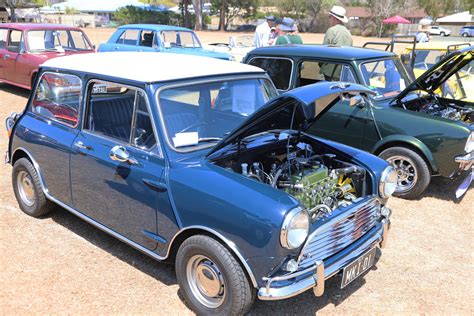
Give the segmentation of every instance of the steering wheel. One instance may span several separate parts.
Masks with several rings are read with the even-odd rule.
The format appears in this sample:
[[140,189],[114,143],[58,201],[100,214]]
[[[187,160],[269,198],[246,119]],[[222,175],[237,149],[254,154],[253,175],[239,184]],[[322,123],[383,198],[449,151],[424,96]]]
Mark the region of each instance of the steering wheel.
[[191,124],[193,125],[188,126],[177,133],[176,134],[182,133],[196,127],[208,125],[208,123],[204,122],[198,122],[200,123]]

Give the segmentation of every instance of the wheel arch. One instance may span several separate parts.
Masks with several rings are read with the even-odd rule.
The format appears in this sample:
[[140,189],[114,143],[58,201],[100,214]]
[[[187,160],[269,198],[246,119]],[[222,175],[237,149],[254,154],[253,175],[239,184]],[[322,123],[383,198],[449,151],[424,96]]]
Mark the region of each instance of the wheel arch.
[[21,147],[16,149],[15,150],[11,156],[11,162],[10,162],[12,166],[16,163],[15,162],[22,158],[25,158],[29,160],[32,164],[36,171],[38,175],[41,187],[46,196],[49,196],[49,193],[45,185],[39,164],[38,164],[29,151]]
[[432,173],[438,173],[438,167],[435,159],[428,147],[423,143],[417,139],[413,137],[391,137],[382,140],[374,146],[372,153],[378,156],[381,152],[389,148],[394,147],[403,147],[412,150],[418,154],[427,164],[429,168]]
[[166,261],[174,262],[178,250],[180,246],[184,241],[193,236],[198,235],[204,235],[214,239],[222,244],[234,257],[242,266],[250,283],[252,284],[254,288],[259,288],[257,283],[253,272],[243,256],[242,255],[236,245],[221,234],[214,230],[203,226],[191,226],[181,230],[173,239],[169,248],[168,255]]

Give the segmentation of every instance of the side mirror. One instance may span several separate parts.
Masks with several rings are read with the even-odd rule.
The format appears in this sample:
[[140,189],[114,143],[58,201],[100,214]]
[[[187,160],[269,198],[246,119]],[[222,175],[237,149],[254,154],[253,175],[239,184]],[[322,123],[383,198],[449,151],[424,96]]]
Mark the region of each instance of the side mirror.
[[364,107],[366,103],[364,98],[360,95],[357,95],[350,98],[349,103],[350,107],[354,107],[355,106],[359,108],[363,108]]

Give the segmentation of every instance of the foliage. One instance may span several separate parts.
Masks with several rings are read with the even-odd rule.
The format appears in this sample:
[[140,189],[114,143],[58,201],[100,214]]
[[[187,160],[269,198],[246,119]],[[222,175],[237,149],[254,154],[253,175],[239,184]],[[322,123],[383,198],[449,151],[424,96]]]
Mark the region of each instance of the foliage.
[[65,9],[65,13],[69,15],[76,14],[80,12],[76,9],[77,8],[71,7],[66,6]]
[[136,24],[140,23],[161,24],[167,24],[171,25],[176,24],[179,20],[180,16],[170,12],[166,12],[152,11],[139,8],[132,6],[127,6],[117,10],[115,13],[115,17],[118,23],[122,25],[125,24]]
[[384,28],[383,20],[389,17],[399,13],[408,5],[408,0],[368,0],[368,4],[371,12],[372,20],[375,24],[378,29],[378,36],[381,37],[383,32]]
[[167,7],[174,7],[175,5],[175,3],[171,0],[139,0],[139,1],[147,4],[156,5],[163,5]]
[[[223,25],[226,30],[229,24],[238,16],[245,18],[253,17],[256,15],[257,9],[259,5],[259,0],[211,0],[212,8],[212,13],[220,12],[221,8],[225,9],[224,10],[224,14],[220,14],[220,25]],[[224,19],[224,21],[221,20]]]

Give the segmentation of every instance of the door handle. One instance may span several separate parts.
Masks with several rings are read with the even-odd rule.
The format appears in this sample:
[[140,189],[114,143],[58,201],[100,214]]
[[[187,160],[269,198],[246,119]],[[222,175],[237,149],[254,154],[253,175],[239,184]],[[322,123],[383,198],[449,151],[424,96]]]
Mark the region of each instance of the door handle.
[[91,150],[92,148],[92,147],[85,145],[82,141],[78,141],[74,143],[74,146],[81,149],[87,150]]
[[3,58],[5,60],[6,60],[11,56],[9,54],[5,54]]
[[127,163],[131,165],[137,165],[138,161],[134,158],[130,156],[129,152],[127,151],[125,147],[118,145],[116,146],[115,146],[110,150],[109,155],[110,159],[116,161],[123,163]]

